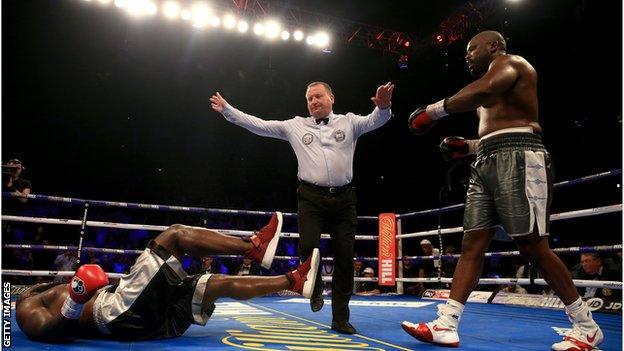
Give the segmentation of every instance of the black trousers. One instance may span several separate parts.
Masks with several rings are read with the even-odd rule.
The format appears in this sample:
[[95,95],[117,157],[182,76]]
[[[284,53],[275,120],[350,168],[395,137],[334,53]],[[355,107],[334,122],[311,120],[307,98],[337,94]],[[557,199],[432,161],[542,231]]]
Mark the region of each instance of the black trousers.
[[[332,302],[333,322],[349,321],[349,302],[353,288],[353,271],[354,242],[357,225],[356,202],[355,188],[348,187],[339,192],[333,193],[321,188],[303,183],[297,188],[298,208],[298,225],[300,236],[299,245],[300,257],[304,260],[309,256],[314,248],[320,247],[320,234],[325,228],[329,232],[334,255],[334,269],[332,279]],[[322,292],[322,282],[319,268],[315,292]]]

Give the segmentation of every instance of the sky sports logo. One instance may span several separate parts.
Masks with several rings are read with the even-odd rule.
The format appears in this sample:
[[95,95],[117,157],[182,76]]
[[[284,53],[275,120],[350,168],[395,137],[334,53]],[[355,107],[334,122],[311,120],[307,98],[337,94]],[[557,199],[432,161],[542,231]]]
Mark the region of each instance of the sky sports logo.
[[11,347],[11,284],[8,282],[3,282],[3,297],[2,301],[3,323],[3,347]]

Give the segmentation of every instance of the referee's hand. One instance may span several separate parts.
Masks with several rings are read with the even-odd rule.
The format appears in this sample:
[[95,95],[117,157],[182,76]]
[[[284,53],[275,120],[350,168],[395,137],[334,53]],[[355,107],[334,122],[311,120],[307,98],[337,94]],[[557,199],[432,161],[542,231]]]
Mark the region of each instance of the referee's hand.
[[392,91],[393,93],[394,86],[390,81],[388,83],[377,88],[376,95],[370,98],[375,104],[378,108],[385,109],[389,108],[391,105]]
[[219,92],[216,92],[210,99],[212,109],[220,113],[223,113],[223,110],[228,106],[228,102],[221,96]]

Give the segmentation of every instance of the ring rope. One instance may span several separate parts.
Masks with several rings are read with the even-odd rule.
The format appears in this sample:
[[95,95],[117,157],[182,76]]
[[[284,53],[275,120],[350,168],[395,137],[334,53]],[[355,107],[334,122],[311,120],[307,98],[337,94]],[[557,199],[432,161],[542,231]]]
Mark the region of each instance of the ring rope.
[[[269,215],[274,213],[270,211],[258,211],[242,210],[224,209],[181,206],[135,203],[110,201],[94,200],[88,200],[75,198],[33,194],[29,194],[25,196],[9,192],[3,192],[3,197],[21,197],[36,200],[54,202],[62,202],[83,205],[87,203],[92,206],[113,207],[119,207],[135,209],[147,209],[165,211],[176,211],[202,213],[225,214]],[[585,183],[591,181],[621,174],[622,169],[617,169],[553,184],[555,188]],[[427,214],[442,211],[452,210],[462,208],[464,204],[458,204],[442,208],[434,209],[403,214],[397,214],[397,218],[414,216]],[[378,216],[358,216],[358,219],[377,220]],[[286,217],[296,217],[297,213],[282,213]]]
[[[543,279],[517,278],[480,278],[478,284],[481,285],[516,284],[521,285],[529,285],[533,284],[545,286],[550,285]],[[573,282],[576,287],[586,287],[605,288],[609,288],[621,290],[623,282],[617,281],[580,280],[573,279]],[[452,283],[453,278],[396,278],[397,281],[408,282],[437,283]]]
[[[622,211],[622,204],[617,204],[606,206],[572,211],[553,214],[550,217],[550,221],[556,221],[565,219],[586,217]],[[438,234],[439,230],[435,229],[433,230],[397,235],[396,238],[407,238],[429,236]],[[441,233],[444,234],[458,233],[463,232],[463,227],[454,227],[452,228],[442,229]]]
[[[159,231],[161,232],[169,228],[169,226],[163,226],[140,224],[134,224],[94,221],[87,221],[86,225],[90,227],[96,227],[124,229],[138,230]],[[83,222],[79,220],[33,217],[6,215],[2,215],[2,220],[7,221],[54,224],[80,226]],[[209,229],[223,234],[237,236],[244,236],[253,235],[253,231],[234,230],[222,229]],[[356,235],[354,239],[361,240],[377,240],[378,236],[374,235]],[[283,232],[279,237],[294,238],[299,238],[299,234]],[[321,239],[329,239],[331,238],[329,234],[321,234]]]
[[[556,214],[551,214],[551,221],[591,216],[622,211],[622,204],[607,206],[573,211]],[[78,226],[82,224],[81,220],[62,219],[35,217],[30,217],[7,215],[2,215],[2,220],[8,221],[55,224],[73,225]],[[86,225],[92,227],[103,227],[110,228],[161,231],[167,230],[168,226],[162,226],[139,224],[131,224],[110,222],[92,221],[87,221]],[[438,229],[427,231],[397,235],[396,239],[427,236],[439,234],[447,234],[463,232],[463,227],[455,227],[453,228],[446,228],[439,231]],[[253,231],[249,231],[218,229],[211,229],[224,234],[238,236],[252,235]],[[379,236],[371,235],[355,235],[356,240],[377,240]],[[299,233],[281,233],[280,237],[295,238],[299,237]],[[321,238],[326,239],[330,238],[329,234],[322,234]]]
[[[248,215],[269,216],[273,214],[273,211],[260,211],[244,210],[224,209],[166,205],[121,202],[83,199],[45,195],[33,194],[23,195],[10,192],[2,192],[3,197],[9,197],[26,198],[32,200],[52,202],[61,202],[82,205],[88,204],[92,206],[107,207],[119,207],[133,209],[145,209],[163,211],[176,211],[198,213],[223,214],[241,214]],[[357,216],[358,219],[369,220],[377,220],[378,216]],[[282,212],[283,217],[296,217],[297,213]]]
[[[556,253],[571,253],[594,252],[609,252],[622,250],[622,244],[615,245],[606,245],[558,248],[553,248],[552,251]],[[5,244],[4,247],[14,249],[25,249],[51,251],[58,251],[75,250],[77,246],[34,245],[26,244]],[[119,254],[141,254],[144,250],[121,249],[89,247],[82,247],[83,251]],[[462,254],[454,254],[452,255],[407,256],[396,258],[397,261],[412,260],[433,260],[438,259],[447,260],[453,258],[459,258]],[[485,257],[508,257],[521,256],[520,251],[505,251],[503,252],[491,252],[485,253]],[[275,260],[298,260],[299,256],[275,256]],[[239,255],[210,255],[211,257],[226,258],[239,258],[243,256]],[[378,257],[358,257],[353,260],[374,261],[378,260]],[[333,257],[323,257],[322,261],[333,261]]]
[[[622,174],[622,169],[613,170],[604,172],[575,179],[560,182],[553,184],[553,188],[559,188],[566,187],[572,185],[576,185],[613,176],[620,175]],[[465,204],[462,203],[434,209],[430,209],[413,212],[406,213],[402,214],[397,214],[397,218],[403,218],[426,215],[441,212],[447,212],[457,210],[465,207]]]

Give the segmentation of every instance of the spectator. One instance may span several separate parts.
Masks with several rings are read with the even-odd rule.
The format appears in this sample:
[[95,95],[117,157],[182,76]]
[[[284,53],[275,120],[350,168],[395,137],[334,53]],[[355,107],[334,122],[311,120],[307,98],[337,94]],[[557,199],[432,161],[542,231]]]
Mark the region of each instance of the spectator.
[[[443,263],[441,266],[441,277],[448,277],[452,278],[454,274],[455,268],[457,264],[457,258],[453,257],[447,257],[449,258],[444,258]],[[444,250],[444,255],[456,255],[456,248],[452,245],[448,245]]]
[[[538,278],[542,278],[537,271],[532,265],[527,263],[528,264],[521,265],[517,270],[515,274],[516,278],[520,279],[525,278],[532,278],[536,279]],[[529,284],[526,289],[528,293],[535,294],[542,294],[549,295],[551,292],[545,292],[544,288],[535,284]]]
[[[376,295],[381,294],[377,283],[373,281],[364,281],[366,282],[361,282],[360,289],[357,293],[357,295]],[[368,267],[363,270],[363,277],[368,278],[374,278],[375,274],[374,269],[370,267]]]
[[255,276],[260,275],[260,268],[258,264],[254,262],[249,258],[245,257],[242,261],[241,265],[233,272],[233,275],[242,276],[253,275]]
[[220,274],[222,270],[221,265],[219,261],[210,256],[208,256],[201,259],[201,272],[198,273],[202,274],[211,273],[216,274]]
[[102,254],[100,257],[100,263],[99,263],[102,269],[106,272],[113,272],[113,266],[110,260],[110,257],[106,254]]
[[[76,252],[72,250],[69,250],[65,252],[58,255],[54,261],[54,264],[58,272],[59,271],[74,271],[76,267]],[[54,278],[54,282],[62,282],[66,280],[63,276],[58,276]]]
[[[622,281],[622,276],[621,272],[616,270],[612,267],[603,264],[603,261],[601,257],[598,253],[582,253],[580,257],[580,264],[576,265],[571,272],[573,279],[591,280]],[[577,289],[580,295],[584,297],[621,297],[621,291],[608,288],[589,288],[579,288]]]
[[[32,186],[30,181],[19,177],[25,169],[20,160],[16,159],[10,159],[3,167],[2,174],[3,172],[3,191],[11,192],[22,195],[26,195],[30,194]],[[16,198],[19,202],[23,203],[27,203],[27,198]]]
[[[361,277],[363,274],[363,262],[358,259],[357,258],[354,262],[354,277]],[[353,292],[356,293],[360,290],[361,282],[355,281],[354,284],[354,288]]]
[[[428,259],[424,259],[419,262],[418,267],[418,273],[417,277],[422,278],[427,278],[437,276],[438,271],[434,260]],[[427,239],[423,239],[420,243],[422,256],[426,256],[439,255],[439,250],[433,248],[432,243]],[[425,290],[424,283],[416,283],[414,289],[414,293],[420,297]],[[438,265],[440,260],[438,258]]]
[[526,289],[525,290],[522,286],[515,284],[510,284],[506,285],[501,285],[499,292],[504,292],[520,294],[526,294],[528,293]]
[[[418,277],[419,270],[417,266],[415,265],[413,260],[403,257],[403,278],[413,278]],[[405,294],[414,295],[418,293],[421,288],[418,283],[404,282],[404,290]]]

